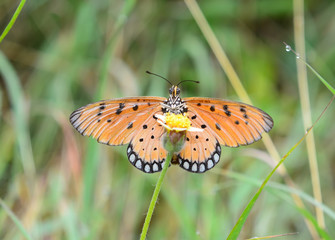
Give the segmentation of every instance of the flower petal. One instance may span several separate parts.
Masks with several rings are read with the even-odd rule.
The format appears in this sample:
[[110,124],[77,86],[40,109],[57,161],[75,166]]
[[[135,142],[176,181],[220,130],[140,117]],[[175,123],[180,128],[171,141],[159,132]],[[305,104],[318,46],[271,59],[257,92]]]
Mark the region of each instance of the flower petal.
[[203,129],[193,127],[189,127],[187,130],[187,131],[192,132],[201,132],[205,130]]
[[166,117],[163,115],[155,114],[154,116],[165,123],[166,121]]

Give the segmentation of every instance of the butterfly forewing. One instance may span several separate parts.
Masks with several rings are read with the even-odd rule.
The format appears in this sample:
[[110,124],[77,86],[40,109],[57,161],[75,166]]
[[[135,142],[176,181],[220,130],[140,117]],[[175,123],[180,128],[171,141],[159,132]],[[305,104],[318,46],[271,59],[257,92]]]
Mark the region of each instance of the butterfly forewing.
[[71,114],[70,119],[71,124],[83,135],[91,136],[96,139],[101,143],[112,145],[119,145],[129,143],[135,131],[133,131],[139,127],[140,123],[148,119],[152,118],[153,114],[160,111],[160,102],[164,101],[166,98],[154,97],[143,97],[139,98],[124,98],[102,101],[87,105],[78,109]]
[[242,103],[217,99],[205,98],[185,98],[184,100],[187,104],[189,116],[192,120],[192,126],[204,129],[204,131],[213,136],[218,140],[220,144],[231,147],[237,147],[241,145],[245,145],[250,144],[260,139],[263,132],[268,132],[273,126],[273,122],[271,117],[263,111],[255,107]]

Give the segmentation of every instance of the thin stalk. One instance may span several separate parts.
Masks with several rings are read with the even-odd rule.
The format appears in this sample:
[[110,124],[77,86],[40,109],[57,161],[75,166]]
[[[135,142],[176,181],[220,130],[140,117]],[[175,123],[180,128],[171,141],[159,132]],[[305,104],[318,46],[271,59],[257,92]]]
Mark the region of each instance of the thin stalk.
[[291,52],[295,54],[297,58],[298,59],[302,61],[319,79],[328,89],[334,96],[335,94],[335,88],[334,88],[311,66],[307,61],[302,58],[301,58],[300,54],[299,54],[293,49],[292,49],[290,45],[289,45],[285,42],[283,42],[286,47],[286,51],[289,52]]
[[[296,60],[297,68],[297,73],[299,92],[300,97],[301,107],[303,118],[304,130],[311,126],[312,122],[311,113],[311,108],[310,103],[307,76],[307,70],[306,65],[297,58]],[[306,137],[306,145],[309,163],[313,193],[314,197],[318,202],[322,203],[322,195],[321,191],[319,174],[316,151],[314,136],[313,131]],[[293,0],[294,8],[294,32],[295,42],[296,48],[302,58],[305,59],[304,19],[304,0]],[[316,207],[316,215],[317,221],[320,227],[324,229],[325,225],[324,214],[321,208]]]
[[156,185],[148,210],[143,227],[141,235],[140,240],[145,240],[153,213],[155,207],[160,191],[162,184],[168,168],[172,159],[173,153],[174,152],[169,152],[166,159],[164,166],[161,172]]
[[297,235],[300,233],[296,232],[293,232],[295,233],[290,233],[282,234],[267,236],[262,237],[258,237],[246,239],[247,240],[257,240],[268,239],[277,238],[277,237],[279,238],[285,236]]
[[2,41],[8,33],[14,24],[22,9],[26,1],[27,0],[21,0],[21,1],[15,12],[10,21],[4,30],[0,37],[0,44]]

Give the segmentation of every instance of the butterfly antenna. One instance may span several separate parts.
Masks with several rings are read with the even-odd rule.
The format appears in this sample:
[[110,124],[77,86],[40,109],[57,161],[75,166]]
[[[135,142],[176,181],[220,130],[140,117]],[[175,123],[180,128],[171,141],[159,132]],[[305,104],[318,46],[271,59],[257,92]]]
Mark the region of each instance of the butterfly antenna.
[[147,75],[148,74],[154,75],[161,78],[165,80],[172,86],[173,84],[167,79],[157,74],[153,73],[149,71],[146,71]]
[[184,80],[180,82],[177,84],[178,87],[181,83],[188,82],[200,83],[200,81],[190,80],[189,80]]

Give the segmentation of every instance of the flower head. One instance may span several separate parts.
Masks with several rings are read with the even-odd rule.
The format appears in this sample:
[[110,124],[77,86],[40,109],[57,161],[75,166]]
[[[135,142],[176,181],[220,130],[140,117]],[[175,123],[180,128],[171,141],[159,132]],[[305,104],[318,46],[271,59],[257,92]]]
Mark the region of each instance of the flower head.
[[156,114],[155,116],[157,117],[157,122],[163,126],[164,126],[167,131],[164,135],[163,138],[163,144],[164,148],[171,152],[180,152],[184,146],[185,142],[186,134],[187,131],[192,132],[198,131],[199,132],[203,131],[203,129],[195,128],[196,127],[191,127],[191,122],[187,115],[188,114],[179,114],[167,113],[164,115],[160,115]]
[[179,114],[167,113],[164,115],[160,115],[156,114],[155,116],[159,119],[156,121],[162,125],[169,131],[181,132],[185,131],[196,132],[202,132],[203,130],[204,129],[194,128],[196,127],[191,127],[191,122],[187,115],[188,114]]

